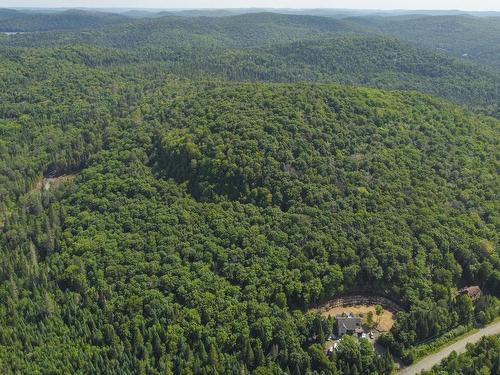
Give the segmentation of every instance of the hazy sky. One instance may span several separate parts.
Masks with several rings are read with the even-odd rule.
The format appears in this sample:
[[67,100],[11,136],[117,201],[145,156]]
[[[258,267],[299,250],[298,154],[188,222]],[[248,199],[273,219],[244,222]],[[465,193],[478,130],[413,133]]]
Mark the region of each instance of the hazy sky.
[[500,0],[400,0],[396,1],[384,0],[271,0],[0,0],[0,7],[96,7],[149,8],[237,8],[260,7],[285,8],[345,8],[378,9],[451,9],[474,10],[495,10],[500,11]]

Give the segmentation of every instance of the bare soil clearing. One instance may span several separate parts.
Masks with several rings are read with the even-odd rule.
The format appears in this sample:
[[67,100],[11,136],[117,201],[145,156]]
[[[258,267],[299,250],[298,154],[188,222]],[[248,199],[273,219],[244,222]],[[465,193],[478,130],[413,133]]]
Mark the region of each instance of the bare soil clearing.
[[[36,184],[32,189],[28,191],[27,195],[35,193],[39,193],[46,190],[57,188],[65,183],[73,180],[77,176],[77,172],[73,174],[69,174],[63,175],[56,177],[45,177],[39,180]],[[4,224],[4,218],[10,216],[11,213],[10,214],[9,210],[2,212],[0,210],[0,228],[3,228]]]
[[31,191],[32,193],[35,192],[39,192],[43,190],[47,190],[61,186],[63,183],[68,182],[74,179],[77,175],[75,174],[66,174],[68,175],[63,175],[56,177],[43,178],[35,185]]

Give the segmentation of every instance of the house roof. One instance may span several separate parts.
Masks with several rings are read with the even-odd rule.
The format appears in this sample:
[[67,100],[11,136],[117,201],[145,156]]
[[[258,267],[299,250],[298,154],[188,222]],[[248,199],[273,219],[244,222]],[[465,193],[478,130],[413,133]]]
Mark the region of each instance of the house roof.
[[457,291],[457,295],[467,294],[468,295],[473,299],[477,299],[479,298],[481,294],[481,289],[478,287],[480,286],[470,286],[461,289]]
[[359,318],[351,316],[344,317],[340,316],[337,316],[336,318],[338,326],[350,331],[354,331],[358,326],[361,322],[361,318]]

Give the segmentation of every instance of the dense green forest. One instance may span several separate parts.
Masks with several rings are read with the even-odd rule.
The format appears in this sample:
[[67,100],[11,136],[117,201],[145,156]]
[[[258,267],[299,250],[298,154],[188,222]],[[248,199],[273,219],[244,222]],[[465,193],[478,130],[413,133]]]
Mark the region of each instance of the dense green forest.
[[[167,70],[172,73],[193,78],[201,76],[240,81],[308,82],[333,82],[389,89],[419,91],[443,97],[465,105],[470,109],[499,117],[500,108],[500,71],[479,64],[470,59],[459,59],[438,51],[422,49],[379,32],[375,33],[350,21],[321,17],[257,13],[226,17],[168,17],[136,19],[116,24],[110,21],[108,27],[97,27],[87,31],[34,33],[13,35],[0,39],[0,44],[9,47],[15,61],[19,60],[19,54],[32,54],[35,46],[37,53],[50,53],[66,58],[77,59],[88,65],[128,65],[140,69]],[[491,29],[482,33],[487,36],[500,34]]]
[[431,17],[414,16],[390,17],[363,17],[348,19],[353,22],[368,26],[379,32],[412,42],[419,46],[447,52],[454,56],[478,61],[496,68],[500,68],[500,24],[497,17],[490,17],[478,18],[467,15],[455,16],[444,15]]
[[73,10],[69,10],[62,12],[41,14],[33,12],[23,12],[15,10],[5,9],[0,9],[0,32],[35,32],[54,30],[84,29],[100,27],[126,21],[128,18],[114,14],[108,14],[100,12],[86,12]]
[[439,366],[435,366],[432,371],[424,372],[425,375],[449,375],[462,374],[466,375],[473,374],[496,374],[500,373],[500,336],[494,336],[484,337],[479,343],[469,346],[466,353],[460,354],[454,353],[442,362]]
[[[344,339],[337,351],[327,355],[322,347],[335,322],[308,311],[311,307],[349,291],[370,290],[390,297],[406,308],[381,343],[408,363],[412,360],[411,348],[463,324],[486,324],[498,315],[500,283],[498,158],[500,137],[498,71],[384,36],[368,36],[356,22],[310,16],[254,14],[219,18],[174,16],[126,19],[107,25],[87,25],[85,29],[0,36],[0,368],[2,373],[247,374],[390,374],[394,366],[389,353],[378,355],[367,340]],[[474,304],[468,296],[454,294],[463,285],[480,285],[484,295]]]

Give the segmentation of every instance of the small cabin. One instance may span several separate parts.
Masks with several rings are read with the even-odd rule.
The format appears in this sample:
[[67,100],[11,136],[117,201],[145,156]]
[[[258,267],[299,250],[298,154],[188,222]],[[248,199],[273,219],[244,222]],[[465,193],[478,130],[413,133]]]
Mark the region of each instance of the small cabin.
[[458,290],[456,294],[457,296],[464,295],[468,295],[471,299],[473,301],[477,301],[481,296],[481,290],[479,286],[469,286]]

